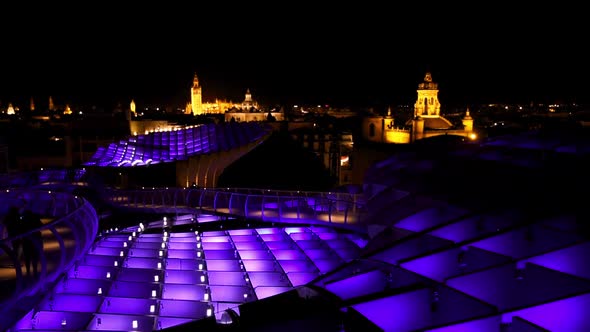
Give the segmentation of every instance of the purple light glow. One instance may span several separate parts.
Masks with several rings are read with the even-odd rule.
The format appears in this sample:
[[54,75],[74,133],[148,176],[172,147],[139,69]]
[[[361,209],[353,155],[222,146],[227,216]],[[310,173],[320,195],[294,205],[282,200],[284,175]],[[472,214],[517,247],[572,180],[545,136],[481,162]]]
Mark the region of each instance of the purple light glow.
[[241,242],[254,242],[259,240],[257,236],[255,235],[232,235],[231,238],[234,243]]
[[309,240],[314,240],[316,239],[313,233],[309,232],[302,232],[300,233],[291,233],[289,234],[292,239],[292,240],[296,241]]
[[241,303],[245,301],[244,294],[251,294],[250,287],[234,286],[226,286],[210,285],[211,296],[211,300],[219,302],[234,302]]
[[168,245],[168,249],[173,250],[196,250],[197,248],[195,238],[190,238],[190,242],[169,241]]
[[234,244],[237,250],[261,250],[266,249],[266,246],[261,242],[235,242]]
[[[498,307],[501,310],[508,310],[521,307],[530,306],[536,303],[546,302],[581,292],[590,291],[590,282],[566,274],[529,263],[523,271],[523,280],[518,280],[515,276],[516,264],[510,264],[446,280],[448,285]],[[551,287],[546,287],[542,285],[551,285]]]
[[328,273],[342,264],[341,261],[337,260],[316,260],[312,263],[314,263],[322,274]]
[[296,248],[296,247],[293,242],[289,241],[283,241],[277,241],[265,242],[269,249],[273,250],[286,249],[292,249]]
[[257,297],[259,300],[262,299],[286,292],[292,289],[291,287],[258,287],[254,289]]
[[410,239],[376,254],[372,257],[374,258],[392,264],[397,264],[399,260],[407,259],[413,257],[445,247],[450,247],[453,243],[450,241],[431,236],[426,235],[424,236]]
[[[233,249],[231,243],[227,242],[203,242],[202,245],[205,250],[228,250]],[[201,238],[204,240],[205,237]]]
[[240,250],[239,253],[240,258],[244,260],[251,259],[257,259],[261,260],[270,259],[274,259],[274,256],[266,250]]
[[226,236],[226,232],[224,231],[208,231],[203,233],[203,237],[209,237],[222,236]]
[[165,283],[168,284],[201,284],[201,276],[206,275],[200,271],[176,270],[166,270]]
[[103,299],[99,296],[74,294],[62,294],[53,294],[53,300],[50,298],[44,299],[39,306],[39,310],[50,311],[60,311],[83,312],[89,313],[96,312]]
[[581,244],[528,259],[526,261],[555,270],[574,275],[587,279],[590,279],[590,264],[587,264],[587,260],[590,255],[590,243]]
[[[137,316],[127,315],[109,314],[103,313],[105,314],[97,314],[93,317],[88,326],[85,330],[129,331],[153,331],[154,317],[148,316]],[[133,328],[132,322],[137,320],[137,328]]]
[[195,243],[195,239],[196,237],[194,233],[193,232],[192,237],[181,237],[171,238],[169,239],[169,243],[173,243],[179,245],[178,249],[186,249],[182,247],[182,245],[186,245],[190,246],[190,244],[194,245]]
[[253,288],[261,286],[270,286],[289,287],[289,281],[287,277],[283,273],[279,272],[249,272],[248,275]]
[[108,291],[108,297],[118,297],[141,298],[151,298],[151,294],[152,290],[156,290],[157,297],[161,294],[161,286],[157,284],[142,283],[130,282],[118,281],[114,281],[111,287]]
[[339,238],[339,234],[337,233],[328,232],[325,232],[321,233],[316,233],[316,234],[320,239],[325,240],[334,240]]
[[122,244],[120,248],[96,247],[94,250],[89,251],[92,255],[101,256],[119,256],[121,250],[124,250]]
[[100,313],[120,314],[127,315],[150,315],[150,305],[157,305],[157,301],[152,299],[125,298],[117,297],[107,297],[103,302],[99,310]]
[[173,284],[164,284],[163,290],[162,299],[177,300],[188,300],[190,301],[203,299],[205,292],[205,285]]
[[151,269],[153,269],[157,267],[158,262],[161,262],[161,260],[157,258],[151,258],[135,257],[131,257],[126,260],[125,261],[125,266],[129,268]]
[[319,276],[319,274],[315,272],[292,272],[287,274],[287,276],[293,286],[295,287],[306,284],[310,282],[314,279]]
[[259,228],[255,230],[257,231],[256,232],[261,235],[266,234],[271,234],[282,233],[282,230],[279,228]]
[[138,269],[122,268],[117,276],[117,280],[135,282],[151,283],[154,282],[154,277],[156,274],[161,282],[163,277],[163,272],[155,269]]
[[241,269],[239,264],[237,260],[211,260],[207,259],[207,269],[210,271],[240,271]]
[[468,332],[472,331],[485,332],[498,332],[500,328],[501,320],[501,316],[493,316],[491,317],[453,325],[445,327],[428,330],[428,332]]
[[[493,266],[508,262],[510,258],[468,246],[466,250],[462,251],[461,248],[455,248],[415,259],[401,264],[402,267],[440,282],[444,282],[447,278]],[[460,255],[462,258],[462,262],[459,262]]]
[[244,260],[243,263],[246,271],[250,272],[254,272],[259,271],[257,272],[268,271],[279,271],[280,267],[276,265],[275,261],[267,260]]
[[127,239],[123,239],[115,241],[105,241],[104,239],[99,242],[97,247],[106,248],[123,248],[125,243]]
[[[167,250],[167,258],[184,259],[190,260],[191,259],[195,259],[197,258],[196,251],[194,250],[175,250],[169,249],[171,250]],[[158,251],[156,251],[155,255],[151,256],[154,257],[158,257]]]
[[167,258],[165,261],[166,270],[197,270],[199,264],[203,264],[204,262],[203,260],[197,259],[189,259],[171,258]]
[[324,286],[327,290],[333,293],[343,300],[348,300],[357,297],[380,292],[384,290],[388,284],[385,276],[380,270],[375,270],[360,274],[341,280],[328,283]]
[[257,232],[253,229],[236,229],[232,230],[228,230],[228,233],[233,237],[231,238],[235,241],[234,237],[239,236],[249,236],[251,235],[255,237],[256,233]]
[[351,246],[347,248],[341,248],[335,249],[335,251],[340,257],[341,258],[346,261],[354,259],[359,257],[360,253],[360,249],[359,248],[354,246]]
[[550,331],[590,331],[590,317],[588,313],[590,309],[590,294],[578,296],[545,304],[513,312],[507,315],[520,317],[534,324]]
[[208,261],[211,260],[233,260],[237,259],[237,255],[235,250],[206,250],[204,253],[204,258],[205,256]]
[[[279,261],[280,264],[285,273],[296,272],[313,272],[317,271],[316,266],[310,261],[306,259],[307,260],[289,260]],[[323,262],[320,264],[324,264]]]
[[437,207],[424,210],[405,218],[396,224],[396,227],[416,232],[420,232],[439,225],[443,224],[448,221],[457,218],[466,213],[466,211],[450,206],[446,206],[442,208]]
[[141,234],[141,236],[136,239],[136,243],[152,243],[156,242],[157,243],[161,243],[163,240],[163,235],[161,234]]
[[303,227],[286,227],[288,228],[284,228],[284,232],[290,235],[294,233],[302,233],[310,231],[307,228]]
[[347,248],[348,248],[355,245],[347,239],[345,238],[338,238],[340,239],[332,240],[326,240],[325,243],[329,245],[332,249]]
[[260,235],[263,241],[267,242],[276,241],[284,241],[286,238],[284,234],[280,233],[276,233],[272,234],[264,234]]
[[194,319],[188,318],[179,318],[167,317],[163,317],[159,316],[157,320],[157,325],[159,329],[165,329],[194,321]]
[[430,234],[439,238],[450,240],[456,242],[460,242],[472,239],[487,234],[495,233],[499,229],[503,229],[517,223],[522,217],[521,213],[514,211],[502,211],[501,215],[487,216],[479,216],[465,219],[461,221],[453,223],[447,226],[440,228],[429,233]]
[[133,242],[132,248],[137,249],[149,249],[156,250],[161,248],[161,242],[135,242],[134,244]]
[[327,248],[323,245],[322,246],[322,241],[316,240],[299,240],[301,241],[297,241],[297,246],[304,250],[311,249],[323,249]]
[[306,255],[301,252],[302,251],[296,250],[273,250],[272,253],[278,261],[279,260],[303,260],[307,259]]
[[35,331],[46,330],[56,331],[64,329],[62,323],[65,319],[66,325],[68,330],[81,331],[87,330],[87,324],[92,318],[93,314],[90,313],[74,312],[44,311],[41,311],[37,313],[33,319],[22,319],[15,325],[14,330],[19,331],[26,329],[37,330]]
[[244,273],[242,272],[215,271],[208,271],[208,281],[209,285],[219,285],[240,286],[247,286],[245,279]]
[[107,273],[109,273],[113,276],[117,269],[113,266],[116,259],[111,258],[109,266],[97,266],[81,265],[76,268],[73,268],[68,271],[68,278],[93,279],[99,279],[108,280],[106,277]]
[[67,281],[62,281],[57,284],[55,289],[55,293],[66,293],[84,295],[93,295],[97,294],[97,291],[100,287],[105,295],[111,285],[111,281],[109,280],[80,279],[69,278]]
[[331,251],[327,249],[323,248],[321,249],[308,249],[304,250],[305,254],[306,255],[312,260],[324,259],[335,260],[339,260],[339,257]]
[[186,318],[197,319],[201,319],[206,317],[206,311],[209,306],[209,304],[205,302],[196,301],[176,300],[160,300],[161,305],[159,309],[159,313],[160,317],[164,316],[173,317]]
[[128,255],[130,257],[140,257],[149,258],[158,257],[158,250],[150,249],[136,249],[134,248],[129,250]]
[[202,242],[204,243],[211,242],[229,242],[230,240],[228,236],[203,236],[202,238]]
[[557,232],[555,230],[546,228],[541,226],[530,226],[513,231],[488,238],[474,243],[472,246],[498,253],[515,258],[529,257],[538,254],[554,250],[580,241],[581,237],[575,233]]

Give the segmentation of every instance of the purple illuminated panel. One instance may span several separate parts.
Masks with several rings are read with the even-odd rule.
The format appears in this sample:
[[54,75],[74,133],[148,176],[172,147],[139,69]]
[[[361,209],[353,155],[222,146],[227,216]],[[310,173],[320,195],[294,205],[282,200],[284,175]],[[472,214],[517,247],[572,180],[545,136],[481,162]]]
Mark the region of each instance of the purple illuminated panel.
[[125,262],[125,267],[132,268],[149,269],[153,269],[157,268],[158,264],[158,263],[162,263],[162,266],[164,266],[161,259],[155,258],[129,257]]
[[[197,257],[196,250],[167,250],[167,258],[186,259],[196,259]],[[158,250],[152,258],[153,257],[158,257],[159,253],[159,251]]]
[[271,234],[282,233],[282,230],[279,228],[258,228],[260,229],[256,229],[256,231],[257,233],[262,235],[265,234]]
[[284,241],[286,238],[284,234],[280,233],[275,233],[271,234],[264,234],[260,235],[263,241],[267,242],[276,241]]
[[298,272],[313,272],[317,271],[316,266],[311,261],[307,260],[284,260],[286,261],[281,261],[279,262],[282,268],[285,272],[285,273]]
[[207,277],[208,275],[208,283],[211,285],[219,285],[240,286],[246,286],[247,284],[245,278],[244,272],[235,272],[209,271]]
[[133,242],[132,248],[141,249],[150,249],[155,250],[161,248],[161,242],[135,242],[134,244]]
[[266,246],[261,242],[235,242],[234,244],[237,250],[261,250],[266,249]]
[[109,267],[103,266],[93,266],[83,265],[76,267],[78,268],[73,268],[68,271],[68,278],[93,279],[100,279],[107,280],[107,273],[110,273],[113,277],[117,269],[113,265],[114,260],[111,260]]
[[386,289],[387,283],[386,276],[379,270],[372,271],[352,276],[348,278],[341,280],[329,283],[324,286],[327,290],[333,293],[343,300],[349,300],[357,297],[380,292]]
[[65,321],[65,329],[72,331],[86,331],[88,322],[92,319],[93,313],[71,312],[45,311],[39,311],[37,314],[35,319],[22,319],[15,325],[14,330],[19,331],[27,329],[39,331],[46,330],[57,331],[64,330],[64,325],[62,325]]
[[229,237],[227,236],[203,236],[202,238],[202,242],[204,243],[209,242],[229,242]]
[[590,243],[583,243],[585,244],[578,245],[549,253],[539,256],[527,259],[528,262],[534,263],[551,269],[578,276],[586,279],[590,279],[590,264],[587,263],[588,257],[590,257]]
[[265,271],[280,271],[280,267],[276,265],[275,261],[267,260],[243,260],[243,263],[245,267],[246,271],[250,272]]
[[153,299],[124,298],[119,297],[107,297],[103,302],[98,312],[103,313],[131,315],[150,315],[150,306],[152,305],[157,306],[157,301]]
[[[190,237],[184,237],[170,238],[168,242],[171,243],[179,244],[179,245],[183,244],[187,244],[190,243],[194,244],[196,240],[196,236],[193,232],[193,235]],[[181,249],[183,248],[178,248]]]
[[396,227],[416,232],[423,231],[445,223],[456,218],[458,218],[466,212],[451,206],[447,206],[443,208],[436,207],[424,210],[405,218],[399,222],[396,223]]
[[130,242],[127,242],[127,239],[120,239],[122,240],[114,241],[107,241],[103,240],[99,242],[97,247],[106,248],[124,248],[124,244],[126,241],[129,246]]
[[222,236],[226,236],[226,232],[224,231],[207,231],[202,234],[204,238],[205,237],[211,237]]
[[360,254],[360,250],[356,247],[350,246],[352,247],[334,249],[336,250],[335,251],[342,259],[346,261],[358,258]]
[[316,238],[313,233],[309,232],[304,232],[306,233],[291,233],[290,236],[294,241],[311,240],[317,239]]
[[291,235],[294,233],[301,233],[310,231],[307,228],[303,227],[288,227],[284,229],[284,232],[290,235]]
[[204,242],[203,241],[202,246],[205,250],[228,250],[233,249],[231,243],[227,242]]
[[137,244],[138,243],[161,243],[163,240],[163,235],[159,234],[143,234],[135,240]]
[[586,294],[545,304],[521,310],[507,314],[520,317],[534,324],[550,331],[590,331],[590,315],[587,314],[590,310],[590,294]]
[[288,278],[284,274],[280,272],[249,272],[248,275],[253,288],[261,286],[271,286],[288,287],[290,286]]
[[393,264],[397,264],[399,260],[415,257],[445,247],[450,247],[453,243],[450,241],[431,236],[427,235],[410,239],[406,241],[402,242],[374,255],[372,258]]
[[205,285],[197,285],[175,284],[165,284],[163,290],[162,299],[177,300],[183,300],[198,301],[204,299],[205,289]]
[[267,259],[273,259],[273,254],[268,252],[267,250],[239,250],[239,254],[240,258],[244,260],[251,259],[258,259],[262,260]]
[[193,238],[191,238],[191,241],[187,242],[170,241],[168,244],[168,248],[171,250],[195,250],[197,249],[196,240]]
[[226,286],[210,285],[211,296],[211,300],[219,302],[236,302],[240,303],[245,302],[244,294],[248,294],[251,300],[252,295],[249,287],[235,286]]
[[[123,315],[102,313],[104,314],[96,314],[90,322],[87,330],[96,330],[119,331],[153,331],[154,317],[148,316],[141,316]],[[137,321],[137,328],[133,328],[133,321]]]
[[209,306],[209,304],[205,302],[196,301],[176,300],[160,300],[161,305],[159,308],[159,313],[160,317],[164,316],[173,317],[186,318],[197,319],[201,319],[206,317],[206,311]]
[[235,237],[238,236],[247,236],[251,235],[255,237],[256,233],[257,232],[253,229],[237,229],[233,230],[228,230],[228,232],[232,237],[233,238],[235,242]]
[[316,234],[320,239],[325,240],[334,240],[339,238],[341,236],[337,233],[325,232],[321,233],[316,233]]
[[39,306],[39,310],[54,311],[61,311],[84,312],[90,313],[96,311],[103,299],[99,296],[72,294],[55,294],[52,299],[50,298],[43,300]]
[[126,252],[126,248],[114,248],[100,247],[96,247],[95,249],[90,251],[91,254],[99,256],[119,256],[121,250],[125,250]]
[[142,298],[151,298],[152,292],[154,290],[156,291],[156,295],[158,298],[161,294],[160,285],[158,284],[141,283],[120,281],[114,281],[111,287],[108,291],[108,296],[113,297],[119,297]]
[[204,264],[204,261],[199,259],[188,259],[172,258],[168,258],[164,261],[166,261],[166,270],[197,270],[199,264]]
[[338,238],[340,239],[332,240],[328,240],[324,242],[327,244],[333,249],[345,248],[349,248],[352,244],[353,247],[355,245],[345,238]]
[[511,258],[499,255],[490,252],[471,247],[464,248],[466,249],[455,248],[415,259],[401,264],[402,267],[419,274],[441,282],[443,282],[448,278],[469,272],[478,270],[508,262]]
[[297,250],[273,250],[272,253],[278,261],[279,260],[303,260],[307,259],[307,255],[306,257],[301,251]]
[[286,292],[292,289],[291,287],[261,287],[263,286],[255,288],[255,292],[258,299],[262,299]]
[[472,331],[485,332],[497,332],[500,330],[501,320],[501,316],[493,316],[491,317],[457,324],[445,327],[429,330],[427,332],[468,332]]
[[287,276],[294,287],[307,284],[319,276],[319,274],[315,272],[292,272],[287,274]]
[[201,282],[201,276],[205,276],[204,272],[199,271],[177,270],[166,270],[165,283],[168,284],[202,284],[206,282]]
[[282,240],[284,241],[273,241],[264,243],[268,246],[268,248],[272,250],[287,249],[292,249],[296,248],[296,247],[293,242],[292,243],[289,239],[288,241]]
[[233,242],[252,242],[259,241],[259,238],[255,235],[232,235],[231,238]]
[[301,241],[297,241],[297,246],[304,250],[311,249],[319,249],[326,248],[326,246],[322,244],[322,241],[318,240],[299,240]]
[[56,285],[55,293],[65,293],[85,295],[96,295],[99,288],[101,289],[105,295],[111,285],[111,281],[109,280],[80,279],[74,279],[70,278],[69,280],[63,281]]
[[240,271],[242,270],[237,260],[207,260],[207,269],[210,271]]
[[435,230],[429,233],[434,236],[456,242],[460,242],[472,239],[487,234],[492,234],[507,227],[509,227],[518,222],[522,217],[520,213],[514,211],[510,212],[505,212],[496,216],[479,216],[466,219]]
[[169,328],[188,323],[194,321],[194,319],[190,318],[184,318],[164,317],[161,316],[157,318],[157,323],[158,328],[163,330]]
[[163,279],[163,272],[155,269],[137,269],[123,268],[117,276],[117,280],[135,282],[153,283],[156,279],[153,277],[157,275],[159,280],[162,281]]
[[323,248],[321,249],[307,249],[304,251],[305,253],[310,259],[314,261],[320,259],[339,260],[339,256],[338,256],[332,251],[328,249]]
[[158,257],[158,250],[150,249],[137,249],[133,248],[129,250],[128,255],[130,257],[140,257],[149,258]]
[[328,273],[342,264],[340,260],[314,260],[313,264],[314,263],[322,274]]
[[237,250],[206,250],[204,253],[204,257],[208,260],[234,260],[238,259],[238,255],[236,251]]
[[115,257],[111,256],[91,255],[86,255],[82,260],[85,266],[86,265],[103,266],[108,267],[113,266],[114,262],[116,261],[120,261],[124,258],[119,256]]

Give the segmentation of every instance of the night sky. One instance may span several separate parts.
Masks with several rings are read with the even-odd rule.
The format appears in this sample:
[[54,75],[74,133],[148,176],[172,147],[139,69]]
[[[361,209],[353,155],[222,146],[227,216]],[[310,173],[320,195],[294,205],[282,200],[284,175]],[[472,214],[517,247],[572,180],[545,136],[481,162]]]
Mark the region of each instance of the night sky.
[[200,76],[205,100],[217,97],[241,101],[246,88],[250,88],[255,99],[268,104],[289,103],[365,106],[414,103],[417,85],[429,70],[440,87],[439,97],[443,106],[499,102],[575,102],[590,103],[589,93],[586,27],[579,16],[584,12],[573,8],[537,7],[518,10],[497,4],[493,7],[424,9],[418,5],[414,8],[373,7],[362,5],[324,9],[283,4],[271,7],[242,4],[242,8],[226,7],[204,9],[197,14],[191,4],[176,7],[160,5],[136,10],[102,6],[70,9],[67,13],[52,7],[29,11],[24,8],[13,10],[14,16],[4,15],[0,64],[0,107],[9,102],[26,104],[32,95],[42,105],[50,94],[59,103],[112,106],[118,102],[126,104],[133,98],[140,104],[156,103],[183,105],[187,100],[194,71]]

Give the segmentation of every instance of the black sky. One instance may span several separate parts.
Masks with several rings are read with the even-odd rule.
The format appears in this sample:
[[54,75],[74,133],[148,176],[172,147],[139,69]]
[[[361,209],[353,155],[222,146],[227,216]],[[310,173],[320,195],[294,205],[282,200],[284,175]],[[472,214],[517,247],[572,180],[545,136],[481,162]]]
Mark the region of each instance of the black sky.
[[200,76],[205,99],[217,97],[241,100],[247,87],[258,100],[269,103],[314,103],[341,105],[370,105],[413,103],[417,86],[428,69],[439,84],[441,103],[451,105],[496,102],[589,102],[586,26],[580,9],[532,6],[518,10],[500,5],[456,8],[417,6],[413,8],[394,8],[388,5],[357,4],[322,8],[284,3],[264,6],[243,3],[240,8],[227,4],[215,8],[198,10],[188,3],[176,6],[159,4],[150,7],[120,8],[99,3],[94,7],[68,8],[68,12],[53,7],[41,8],[31,12],[24,8],[12,10],[15,15],[4,20],[4,28],[0,33],[3,48],[0,58],[0,103],[28,100],[31,95],[43,102],[50,94],[59,102],[112,105],[117,102],[128,103],[132,97],[139,103],[181,103],[188,100],[188,92],[194,71]]

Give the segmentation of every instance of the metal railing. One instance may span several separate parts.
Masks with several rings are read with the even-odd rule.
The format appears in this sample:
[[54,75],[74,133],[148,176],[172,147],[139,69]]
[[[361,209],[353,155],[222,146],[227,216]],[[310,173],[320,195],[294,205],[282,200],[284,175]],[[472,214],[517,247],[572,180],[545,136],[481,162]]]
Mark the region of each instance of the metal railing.
[[[83,198],[60,192],[18,189],[0,191],[0,218],[4,219],[10,206],[25,207],[41,217],[45,225],[41,227],[26,231],[21,234],[8,237],[4,223],[0,231],[0,278],[0,330],[4,330],[12,323],[11,319],[18,319],[12,311],[21,307],[26,298],[33,298],[41,294],[51,285],[83,255],[88,251],[96,236],[98,229],[98,218],[93,207]],[[17,243],[28,243],[33,263],[37,266],[38,274],[33,275],[34,268],[30,267],[31,274],[25,274],[26,268],[23,263],[23,254],[28,254],[23,251],[19,250]],[[41,234],[41,241],[33,239]]]
[[322,222],[345,224],[360,224],[366,214],[366,204],[362,201],[356,201],[354,195],[347,194],[347,199],[332,198],[326,193],[318,193],[314,196],[311,192],[303,193],[295,191],[281,191],[280,195],[276,192],[261,190],[259,194],[252,194],[223,189],[166,188],[168,189],[118,190],[112,190],[105,193],[105,199],[112,204],[128,208],[159,209],[171,208],[176,209],[192,209],[263,221],[282,222],[303,222],[307,223]]

